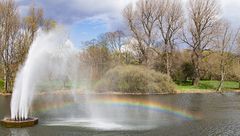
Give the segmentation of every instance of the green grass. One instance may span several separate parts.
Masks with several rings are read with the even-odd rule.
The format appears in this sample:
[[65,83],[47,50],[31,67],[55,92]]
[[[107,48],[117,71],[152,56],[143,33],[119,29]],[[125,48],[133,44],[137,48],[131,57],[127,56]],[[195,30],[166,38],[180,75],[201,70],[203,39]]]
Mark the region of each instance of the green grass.
[[3,92],[4,88],[4,81],[0,79],[0,92]]
[[[194,90],[192,91],[197,90],[216,90],[219,84],[219,81],[211,80],[202,80],[201,82],[200,80],[199,86],[193,86],[191,83],[191,81],[181,82],[176,82],[177,86],[177,90],[183,91]],[[234,81],[225,81],[223,86],[223,90],[235,90],[239,89],[239,83]]]
[[[177,86],[176,87],[177,90],[182,91],[191,91],[200,90],[204,91],[211,90],[216,90],[219,84],[219,81],[211,80],[202,80],[201,82],[200,80],[199,86],[195,86],[191,85],[191,81],[182,82],[178,82],[176,81]],[[223,90],[239,90],[239,83],[234,81],[225,81],[224,83]],[[62,87],[62,83],[55,81],[51,82],[47,82],[41,85],[43,86],[40,87],[48,87],[52,88],[57,87],[55,88],[60,88]],[[2,80],[0,80],[0,92],[3,92],[4,86],[4,81]],[[67,88],[71,88],[71,83],[69,82],[67,82],[65,87]],[[87,83],[82,83],[81,85],[80,83],[76,86],[78,87],[85,84]]]
[[45,81],[40,83],[37,87],[38,91],[39,89],[41,93],[42,92],[49,90],[47,89],[55,90],[68,89],[75,88],[80,89],[84,89],[89,86],[88,85],[89,83],[85,80],[77,81],[75,82],[67,81],[64,83],[63,81],[53,80],[51,81]]

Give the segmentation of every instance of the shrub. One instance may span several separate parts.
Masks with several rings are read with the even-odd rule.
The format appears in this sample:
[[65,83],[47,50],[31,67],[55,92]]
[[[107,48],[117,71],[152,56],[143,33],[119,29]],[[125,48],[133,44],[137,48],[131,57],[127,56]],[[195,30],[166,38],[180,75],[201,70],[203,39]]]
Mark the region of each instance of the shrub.
[[159,72],[154,71],[142,66],[126,65],[122,66],[118,66],[114,68],[109,70],[97,84],[96,86],[96,90],[99,91],[112,91],[116,92],[133,93],[174,93],[175,87],[175,85],[169,76],[166,75]]

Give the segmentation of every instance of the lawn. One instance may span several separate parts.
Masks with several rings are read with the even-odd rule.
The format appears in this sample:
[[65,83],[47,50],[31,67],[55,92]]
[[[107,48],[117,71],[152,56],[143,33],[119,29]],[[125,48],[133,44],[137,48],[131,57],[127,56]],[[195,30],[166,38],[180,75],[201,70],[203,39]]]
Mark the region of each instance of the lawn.
[[[177,86],[176,88],[179,92],[198,91],[215,91],[217,88],[219,84],[219,81],[211,80],[202,80],[201,82],[200,80],[199,86],[193,86],[191,83],[191,81],[179,82],[176,81]],[[234,81],[225,81],[224,84],[223,89],[224,91],[235,90],[240,90],[239,87],[239,83]],[[47,83],[42,86],[47,87],[52,86],[51,87],[55,86],[56,88],[60,86],[58,85],[61,83],[57,82],[51,83],[51,85],[50,85],[49,81],[48,83]],[[4,81],[2,80],[0,80],[0,92],[4,91],[3,90],[4,85]],[[65,87],[67,88],[71,87],[70,83],[68,82],[67,82]],[[77,85],[78,87],[80,86],[78,85]]]
[[77,89],[75,88],[79,89],[83,89],[82,90],[86,89],[89,85],[89,82],[87,80],[75,81],[76,82],[67,81],[65,82],[56,80],[52,80],[50,81],[44,81],[39,83],[37,87],[37,89],[41,91],[42,92],[47,91],[49,89],[55,90],[68,89],[70,90],[72,88]]
[[4,89],[4,81],[2,80],[0,80],[0,91],[1,93]]
[[[191,83],[191,81],[180,82],[176,82],[177,86],[177,90],[182,91],[188,91],[192,90],[190,91],[198,90],[207,91],[212,90],[216,90],[219,84],[219,81],[211,80],[202,80],[201,82],[200,80],[199,86],[193,86]],[[234,81],[225,81],[223,86],[223,90],[225,91],[232,90],[238,90],[239,88],[239,83]]]

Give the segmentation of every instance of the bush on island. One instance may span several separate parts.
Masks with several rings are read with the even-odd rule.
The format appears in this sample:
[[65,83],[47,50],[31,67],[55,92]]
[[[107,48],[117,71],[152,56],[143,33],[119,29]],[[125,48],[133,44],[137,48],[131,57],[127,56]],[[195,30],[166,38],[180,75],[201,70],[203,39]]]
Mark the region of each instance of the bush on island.
[[109,70],[103,77],[96,85],[96,91],[102,91],[100,92],[108,91],[106,92],[112,91],[122,93],[175,93],[175,85],[171,78],[165,74],[160,73],[162,72],[157,72],[155,71],[142,66],[128,65],[124,65],[122,66],[118,66],[114,68]]

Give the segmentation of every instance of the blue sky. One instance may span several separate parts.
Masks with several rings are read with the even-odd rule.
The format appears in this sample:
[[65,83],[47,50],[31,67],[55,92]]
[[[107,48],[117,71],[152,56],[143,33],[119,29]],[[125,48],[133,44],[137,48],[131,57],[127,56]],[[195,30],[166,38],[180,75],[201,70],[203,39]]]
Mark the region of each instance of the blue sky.
[[70,37],[73,43],[77,46],[81,46],[81,42],[86,41],[88,41],[94,38],[96,38],[102,33],[104,33],[108,31],[107,25],[103,22],[93,22],[84,21],[77,23],[70,26]]
[[[18,4],[21,14],[24,15],[27,13],[28,8],[30,4],[34,3],[35,6],[42,7],[44,10],[46,18],[51,18],[64,25],[68,28],[69,32],[70,38],[76,46],[81,46],[81,43],[84,41],[90,40],[98,37],[99,35],[108,31],[113,31],[124,28],[122,16],[122,10],[127,4],[136,2],[138,0],[33,0],[16,0]],[[240,26],[240,0],[217,0],[222,6],[223,16],[232,22],[233,26]],[[185,2],[188,0],[183,0],[181,1]]]
[[70,38],[76,46],[81,46],[82,41],[90,40],[96,38],[101,34],[110,31],[114,31],[122,28],[123,26],[122,11],[124,7],[128,4],[132,2],[136,2],[138,0],[79,0],[23,0],[16,0],[19,7],[20,12],[23,16],[27,14],[28,8],[33,2],[36,7],[42,7],[44,11],[47,18],[51,18],[62,24],[66,26],[69,31]]

